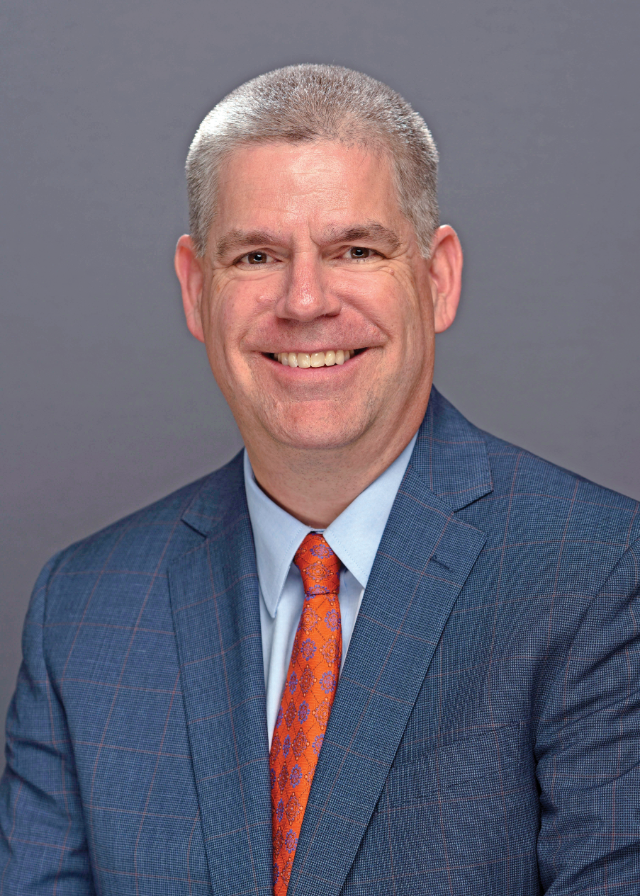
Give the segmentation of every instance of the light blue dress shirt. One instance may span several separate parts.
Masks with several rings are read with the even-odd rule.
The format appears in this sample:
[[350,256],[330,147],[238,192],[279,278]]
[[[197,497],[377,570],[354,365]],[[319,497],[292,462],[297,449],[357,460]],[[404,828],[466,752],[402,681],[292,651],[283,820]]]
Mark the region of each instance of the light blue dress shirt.
[[293,563],[294,554],[309,531],[320,531],[342,562],[339,598],[342,628],[342,666],[345,659],[362,598],[386,523],[415,444],[417,433],[395,461],[369,486],[324,530],[315,530],[299,521],[272,501],[257,484],[246,451],[244,455],[244,475],[247,500],[255,545],[260,594],[261,629],[267,704],[267,720],[270,744],[279,707],[294,640],[303,605],[304,595],[301,573]]

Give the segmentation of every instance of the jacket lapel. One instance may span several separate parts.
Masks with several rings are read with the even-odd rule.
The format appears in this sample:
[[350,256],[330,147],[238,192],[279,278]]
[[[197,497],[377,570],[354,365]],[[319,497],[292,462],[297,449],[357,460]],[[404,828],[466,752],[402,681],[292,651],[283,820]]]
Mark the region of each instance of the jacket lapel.
[[482,436],[434,390],[412,459],[394,504],[365,593],[337,691],[303,823],[288,892],[289,896],[336,896],[342,888],[384,784],[446,621],[486,539],[485,534],[455,518],[455,511],[492,490],[488,461]]
[[188,731],[211,878],[216,894],[272,894],[271,816],[264,677],[255,555],[244,490],[241,461],[237,459],[208,480],[204,490],[182,519],[207,537],[201,545],[172,564],[169,575],[172,610],[178,646]]

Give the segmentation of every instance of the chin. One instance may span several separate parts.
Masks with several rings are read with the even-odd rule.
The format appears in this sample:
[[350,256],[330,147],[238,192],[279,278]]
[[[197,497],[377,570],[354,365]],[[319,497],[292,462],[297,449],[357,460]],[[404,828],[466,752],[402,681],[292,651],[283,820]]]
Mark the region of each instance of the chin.
[[305,450],[337,450],[347,447],[360,438],[366,430],[368,422],[353,419],[338,421],[332,420],[330,425],[325,419],[284,421],[275,426],[271,420],[266,427],[270,434],[277,442],[290,448]]

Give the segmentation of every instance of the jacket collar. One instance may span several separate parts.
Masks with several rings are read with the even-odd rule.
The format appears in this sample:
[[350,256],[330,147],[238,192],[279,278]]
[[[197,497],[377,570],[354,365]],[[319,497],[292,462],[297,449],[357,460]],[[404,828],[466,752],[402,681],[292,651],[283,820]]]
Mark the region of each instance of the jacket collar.
[[492,491],[492,480],[485,440],[481,431],[462,416],[448,400],[432,387],[430,399],[410,464],[414,471],[431,491],[456,512]]
[[[492,489],[484,437],[434,390],[376,557],[341,677],[306,811],[290,882],[290,896],[337,896],[352,865],[387,776],[448,616],[485,542],[485,534],[455,516],[455,512]],[[206,539],[169,566],[169,587],[181,669],[184,704],[211,879],[222,896],[232,896],[240,889],[261,896],[272,894],[270,794],[266,710],[255,553],[243,481],[242,456],[238,455],[223,469],[206,478],[182,519]],[[228,876],[229,855],[234,855],[234,875]],[[389,601],[389,583],[394,583],[394,600]],[[385,718],[383,732],[375,720]]]
[[[407,472],[413,471],[431,491],[454,511],[460,510],[492,490],[492,481],[485,441],[481,431],[468,421],[433,386],[426,413],[418,433],[416,444]],[[182,517],[183,521],[205,537],[212,533],[221,519],[235,507],[245,508],[242,451],[224,467],[205,478],[201,487]]]

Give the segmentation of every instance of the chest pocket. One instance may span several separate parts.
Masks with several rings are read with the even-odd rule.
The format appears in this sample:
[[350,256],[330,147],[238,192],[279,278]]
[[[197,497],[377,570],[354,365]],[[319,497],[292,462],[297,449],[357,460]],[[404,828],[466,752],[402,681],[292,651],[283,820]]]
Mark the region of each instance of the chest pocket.
[[535,769],[526,730],[516,724],[506,726],[454,740],[429,749],[400,754],[390,772],[363,845],[363,868],[375,854],[384,854],[393,867],[397,893],[411,893],[423,888],[433,894],[468,891],[497,893],[534,891],[537,886],[536,842],[539,825],[539,813]]
[[451,804],[487,800],[497,795],[504,797],[519,791],[535,790],[535,771],[524,729],[516,725],[509,725],[472,735],[411,755],[411,759],[396,761],[389,774],[383,796],[388,810],[436,802],[440,807],[444,801]]

